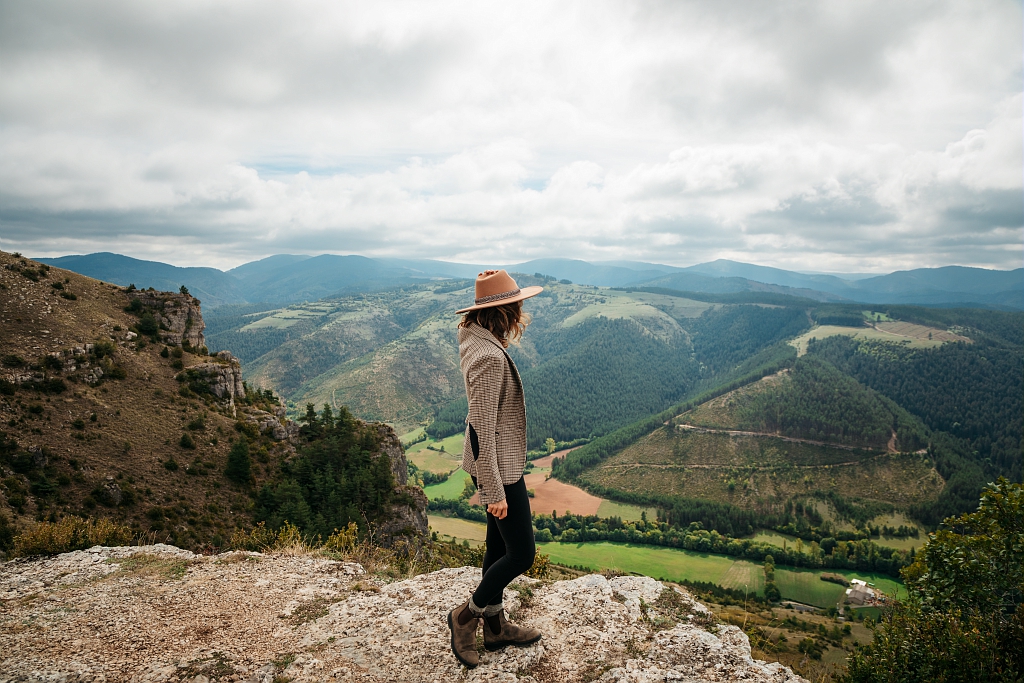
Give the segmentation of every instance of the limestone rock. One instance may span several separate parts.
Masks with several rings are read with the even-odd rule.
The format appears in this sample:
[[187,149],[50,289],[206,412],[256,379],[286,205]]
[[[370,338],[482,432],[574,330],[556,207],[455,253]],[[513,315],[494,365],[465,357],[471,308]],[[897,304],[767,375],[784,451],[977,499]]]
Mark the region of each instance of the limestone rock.
[[381,542],[389,547],[402,538],[413,543],[419,543],[429,535],[429,529],[427,513],[428,501],[421,488],[414,486],[402,486],[396,488],[396,492],[403,498],[411,499],[409,503],[393,505],[385,521],[378,522],[375,527],[375,532]]
[[[734,626],[718,626],[707,630],[685,620],[658,631],[659,597],[666,588],[652,578],[590,576],[547,584],[520,577],[503,596],[512,619],[539,627],[545,638],[531,647],[482,653],[480,667],[467,672],[450,654],[446,613],[469,596],[479,579],[480,568],[445,569],[395,582],[366,573],[361,566],[310,555],[234,552],[206,558],[162,544],[133,548],[93,548],[46,559],[0,563],[0,600],[4,601],[4,618],[0,623],[0,680],[39,681],[275,681],[403,681],[486,681],[650,683],[668,681],[753,681],[759,683],[796,683],[804,680],[783,666],[753,660],[746,636]],[[700,604],[685,595],[696,610]]]
[[202,318],[199,300],[187,294],[150,291],[137,291],[132,296],[140,300],[143,305],[154,310],[158,322],[161,326],[160,337],[166,344],[179,345],[187,344],[196,349],[205,346],[204,330],[205,324]]
[[208,385],[210,392],[219,398],[233,401],[237,397],[244,397],[245,393],[243,383],[241,366],[236,363],[214,362],[206,362],[190,366],[187,371],[196,375],[198,379]]

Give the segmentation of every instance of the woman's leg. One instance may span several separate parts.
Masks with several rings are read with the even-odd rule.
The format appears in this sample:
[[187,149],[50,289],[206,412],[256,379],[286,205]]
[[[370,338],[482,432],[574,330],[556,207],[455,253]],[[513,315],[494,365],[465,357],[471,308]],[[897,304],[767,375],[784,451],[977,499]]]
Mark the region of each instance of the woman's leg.
[[[491,566],[497,561],[506,555],[506,547],[498,526],[498,520],[488,512],[486,518],[486,529],[485,552],[482,565],[482,576],[486,575]],[[502,596],[499,593],[489,604],[500,604]],[[481,603],[480,607],[485,606]]]
[[[520,478],[515,484],[505,486],[508,513],[504,519],[499,520],[488,513],[487,549],[485,553],[483,577],[473,597],[473,604],[482,607],[489,604],[496,605],[501,603],[504,588],[519,575],[529,570],[533,563],[536,552],[529,499],[524,479]],[[487,556],[491,554],[491,536],[492,521],[499,534],[504,548],[504,553],[489,561]]]

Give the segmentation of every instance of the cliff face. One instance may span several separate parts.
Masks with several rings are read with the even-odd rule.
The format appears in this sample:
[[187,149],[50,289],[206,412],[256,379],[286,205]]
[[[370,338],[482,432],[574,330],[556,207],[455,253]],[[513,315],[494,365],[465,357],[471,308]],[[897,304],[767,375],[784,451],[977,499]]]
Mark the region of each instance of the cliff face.
[[479,580],[479,568],[447,569],[391,583],[366,573],[361,566],[312,556],[239,553],[202,557],[166,545],[124,548],[94,548],[43,560],[0,563],[0,599],[4,600],[6,617],[0,629],[0,670],[13,680],[241,681],[271,683],[275,680],[310,681],[485,681],[647,683],[666,681],[751,681],[761,683],[796,683],[804,680],[783,666],[752,660],[747,637],[735,626],[714,625],[707,609],[687,594],[646,577],[585,576],[575,580],[546,583],[523,578],[507,590],[504,600],[513,620],[536,625],[545,637],[532,647],[482,653],[482,665],[467,673],[450,653],[446,613],[467,597]]
[[203,332],[205,328],[200,309],[200,301],[187,294],[151,291],[137,291],[132,294],[132,298],[138,298],[145,307],[154,310],[154,314],[161,328],[160,335],[164,342],[173,345],[185,345],[197,349],[206,345]]

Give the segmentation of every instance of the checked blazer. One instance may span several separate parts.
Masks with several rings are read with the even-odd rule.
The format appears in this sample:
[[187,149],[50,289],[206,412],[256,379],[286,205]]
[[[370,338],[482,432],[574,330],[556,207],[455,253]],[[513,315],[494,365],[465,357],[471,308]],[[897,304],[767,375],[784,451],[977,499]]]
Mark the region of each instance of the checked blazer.
[[458,337],[461,369],[464,377],[469,409],[463,457],[463,469],[476,478],[481,501],[485,506],[505,499],[504,485],[515,484],[523,475],[526,459],[526,410],[521,378],[515,365],[501,344],[488,330],[474,323],[458,330]]

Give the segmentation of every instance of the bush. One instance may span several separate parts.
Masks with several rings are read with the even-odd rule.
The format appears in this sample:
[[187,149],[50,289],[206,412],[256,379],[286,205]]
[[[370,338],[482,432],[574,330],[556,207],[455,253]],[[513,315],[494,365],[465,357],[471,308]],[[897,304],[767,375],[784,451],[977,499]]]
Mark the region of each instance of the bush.
[[6,554],[13,548],[15,531],[8,518],[5,514],[0,513],[0,553]]
[[90,548],[96,545],[113,546],[130,544],[134,536],[130,528],[105,519],[87,520],[70,515],[54,523],[44,522],[14,537],[14,555],[22,557],[57,554]]
[[159,355],[164,358],[168,358],[170,356],[170,352],[168,346],[164,346]]
[[162,463],[166,470],[173,471],[177,471],[179,468],[179,464],[172,458]]
[[142,315],[139,320],[138,327],[139,333],[148,336],[156,335],[159,330],[159,326],[153,314],[147,312]]
[[186,432],[187,433],[183,433],[179,441],[180,448],[188,449],[195,449],[196,445],[194,441],[190,435]]

